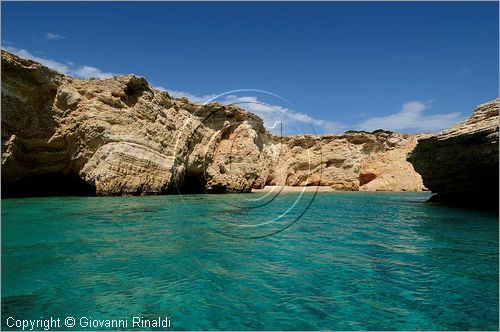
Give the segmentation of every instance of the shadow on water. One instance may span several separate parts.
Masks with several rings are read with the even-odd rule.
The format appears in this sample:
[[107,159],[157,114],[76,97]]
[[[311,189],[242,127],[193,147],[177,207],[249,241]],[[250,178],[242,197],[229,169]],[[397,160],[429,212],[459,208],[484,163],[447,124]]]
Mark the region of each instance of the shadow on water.
[[95,196],[95,187],[85,182],[77,174],[68,174],[52,173],[46,175],[27,177],[19,181],[11,183],[2,181],[1,190],[2,198],[27,197],[63,196]]

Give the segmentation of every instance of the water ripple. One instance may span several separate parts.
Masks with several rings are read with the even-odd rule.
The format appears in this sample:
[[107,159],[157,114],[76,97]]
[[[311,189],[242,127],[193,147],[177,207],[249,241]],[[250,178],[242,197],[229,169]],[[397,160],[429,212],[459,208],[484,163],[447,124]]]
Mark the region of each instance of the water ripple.
[[2,315],[29,318],[72,315],[111,318],[142,315],[146,317],[171,315],[173,328],[179,330],[446,330],[498,330],[498,216],[490,214],[424,204],[426,193],[320,193],[305,215],[291,228],[274,236],[260,239],[236,239],[217,232],[232,221],[252,223],[284,210],[296,197],[291,194],[281,196],[264,207],[236,213],[225,201],[244,202],[243,196],[236,195],[175,197],[51,198],[14,199],[2,200]]

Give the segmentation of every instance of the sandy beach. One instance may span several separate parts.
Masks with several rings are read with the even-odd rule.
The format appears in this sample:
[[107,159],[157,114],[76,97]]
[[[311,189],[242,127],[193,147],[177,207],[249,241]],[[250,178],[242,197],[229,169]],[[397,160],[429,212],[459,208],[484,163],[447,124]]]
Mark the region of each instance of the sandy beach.
[[265,186],[264,188],[260,189],[252,189],[252,193],[256,193],[279,192],[303,192],[301,191],[308,192],[332,192],[337,191],[332,188],[328,186],[306,186],[308,187],[300,186]]

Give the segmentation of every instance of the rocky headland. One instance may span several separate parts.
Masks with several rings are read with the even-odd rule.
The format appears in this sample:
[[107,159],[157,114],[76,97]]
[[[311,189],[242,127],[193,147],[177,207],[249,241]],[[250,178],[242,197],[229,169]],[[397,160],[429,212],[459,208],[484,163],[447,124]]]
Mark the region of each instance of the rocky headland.
[[478,105],[469,119],[437,134],[422,137],[408,159],[413,165],[416,171],[422,175],[425,186],[435,194],[429,201],[475,207],[488,207],[498,210],[499,188],[499,99]]
[[335,190],[418,191],[425,189],[420,176],[406,159],[407,154],[415,148],[418,136],[381,131],[373,133],[349,132],[339,135],[275,136],[268,132],[259,117],[237,106],[214,103],[203,105],[195,104],[184,98],[174,98],[167,93],[152,88],[145,79],[134,75],[128,75],[100,80],[96,79],[82,80],[69,77],[36,63],[2,51],[2,193],[4,197],[17,196],[69,194],[86,195],[134,195],[200,192],[212,193],[245,192],[268,185],[311,186],[327,186]]

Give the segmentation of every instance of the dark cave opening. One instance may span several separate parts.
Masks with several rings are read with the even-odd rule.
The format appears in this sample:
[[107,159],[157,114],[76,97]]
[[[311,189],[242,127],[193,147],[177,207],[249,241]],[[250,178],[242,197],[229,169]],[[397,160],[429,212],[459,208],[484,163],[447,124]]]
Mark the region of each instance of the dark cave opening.
[[178,188],[179,193],[182,194],[201,194],[205,193],[205,186],[206,182],[202,174],[201,176],[186,175],[183,182]]
[[96,196],[96,192],[95,187],[85,182],[77,175],[73,173],[69,174],[53,173],[27,177],[15,182],[8,182],[2,181],[1,190],[1,198],[26,197],[66,196]]

